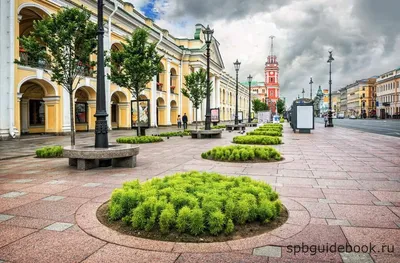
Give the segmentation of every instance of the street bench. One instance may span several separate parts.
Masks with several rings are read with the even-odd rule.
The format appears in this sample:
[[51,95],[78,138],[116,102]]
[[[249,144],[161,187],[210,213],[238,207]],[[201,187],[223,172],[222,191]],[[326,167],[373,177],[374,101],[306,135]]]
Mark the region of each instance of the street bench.
[[246,129],[244,128],[247,127],[243,124],[239,124],[235,125],[226,125],[226,130],[229,131],[237,130],[241,131]]
[[134,168],[136,165],[136,157],[139,153],[139,146],[135,145],[125,144],[117,144],[111,145],[107,148],[96,148],[93,146],[70,146],[64,147],[63,153],[63,157],[69,158],[69,165],[75,167],[79,170],[86,170],[95,168],[100,167],[106,167],[108,166],[117,167]]
[[192,130],[190,131],[191,135],[192,138],[195,139],[214,138],[221,138],[222,136],[222,130],[218,129],[213,129],[211,130]]

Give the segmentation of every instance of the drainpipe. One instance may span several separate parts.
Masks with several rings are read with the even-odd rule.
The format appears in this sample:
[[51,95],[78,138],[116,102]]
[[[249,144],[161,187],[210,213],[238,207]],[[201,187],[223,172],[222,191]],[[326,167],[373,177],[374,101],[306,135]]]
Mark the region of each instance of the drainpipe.
[[[109,114],[109,118],[107,120],[107,125],[109,130],[112,130],[111,115],[111,103],[110,105],[111,97],[111,82],[106,76],[105,81],[106,89],[107,113]],[[108,30],[107,34],[108,38],[108,42],[106,48],[108,50],[112,49],[111,48],[112,43],[111,39],[112,27],[112,18],[118,9],[117,1],[113,0],[114,5],[114,9],[108,18]],[[110,72],[110,68],[106,66],[106,73],[109,74]]]
[[184,58],[186,51],[184,48],[182,55],[182,60],[180,64],[180,84],[179,82],[180,89],[179,93],[180,107],[179,115],[182,117],[183,108],[182,107],[182,91],[181,93],[183,78],[183,68]]
[[[152,98],[154,105],[155,103],[155,107],[151,107],[155,110],[153,110],[153,114],[155,114],[157,114],[155,109],[156,109],[157,106],[156,105],[157,101],[155,100],[157,99],[156,96],[157,89],[154,89],[152,93],[153,100]],[[164,32],[160,31],[160,38],[156,45],[156,49],[161,42],[162,42],[163,38],[163,33]],[[154,121],[154,125],[157,129],[158,125],[157,127],[157,123],[158,122]],[[157,117],[158,116],[154,115],[155,120]]]
[[114,3],[114,9],[112,13],[110,15],[108,19],[108,38],[110,43],[109,43],[110,45],[109,46],[111,47],[111,30],[112,24],[111,20],[113,16],[116,12],[118,10],[118,6],[115,0],[113,1]]
[[9,22],[10,20],[9,29],[9,37],[10,35],[9,44],[10,49],[9,51],[10,61],[9,59],[10,67],[10,72],[9,79],[11,83],[10,82],[9,103],[9,133],[12,138],[16,138],[16,134],[14,128],[14,109],[15,105],[14,90],[15,87],[14,82],[14,74],[15,76],[13,59],[14,55],[14,48],[15,43],[14,36],[14,32],[15,14],[14,16],[15,8],[15,0],[10,0],[9,3]]

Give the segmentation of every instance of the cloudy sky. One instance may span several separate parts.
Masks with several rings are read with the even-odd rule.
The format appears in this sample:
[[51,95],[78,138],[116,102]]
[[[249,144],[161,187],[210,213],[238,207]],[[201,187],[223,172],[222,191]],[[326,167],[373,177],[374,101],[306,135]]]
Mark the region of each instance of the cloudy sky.
[[400,0],[271,0],[131,0],[136,8],[155,20],[157,24],[166,29],[176,37],[193,37],[195,23],[209,24],[215,31],[214,36],[221,44],[220,48],[228,74],[234,75],[233,63],[237,58],[242,62],[239,76],[241,81],[246,81],[246,77],[251,73],[258,81],[263,81],[264,65],[270,49],[269,35],[275,35],[274,47],[280,66],[280,75],[281,95],[291,102],[305,88],[306,96],[309,96],[309,79],[311,75],[314,81],[313,94],[319,85],[328,89],[329,67],[327,62],[329,48],[333,50],[334,60],[332,67],[333,91],[357,80],[384,73],[392,69],[400,67]]

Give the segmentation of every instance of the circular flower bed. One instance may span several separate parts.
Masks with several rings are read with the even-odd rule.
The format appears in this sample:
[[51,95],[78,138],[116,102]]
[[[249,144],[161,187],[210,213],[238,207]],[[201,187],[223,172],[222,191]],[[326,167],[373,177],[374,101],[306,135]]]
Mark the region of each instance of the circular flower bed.
[[161,142],[164,140],[160,137],[156,136],[129,136],[127,137],[121,137],[116,140],[119,143],[124,143],[135,144],[148,143]]
[[190,131],[179,131],[177,132],[168,132],[160,133],[159,136],[163,137],[167,137],[184,136],[190,136]]
[[221,161],[230,161],[234,162],[234,161],[238,162],[243,161],[243,162],[248,161],[259,161],[257,160],[266,161],[271,161],[275,160],[278,161],[282,159],[281,155],[275,148],[266,146],[246,146],[232,145],[230,146],[216,147],[209,151],[202,154],[202,158],[207,159]]
[[282,144],[282,141],[280,137],[257,135],[248,135],[244,136],[237,136],[233,138],[233,142],[239,144],[246,144],[265,145],[273,145]]
[[261,130],[257,129],[256,130],[249,132],[247,132],[247,135],[256,135],[273,136],[282,136],[282,132],[280,130],[276,129],[271,129],[273,130],[267,129],[268,130],[259,129]]
[[248,177],[229,177],[214,173],[187,172],[165,177],[162,179],[156,178],[141,184],[138,180],[124,183],[123,188],[114,190],[108,210],[109,220],[116,221],[121,220],[133,229],[143,232],[155,232],[167,235],[173,232],[183,234],[188,234],[192,236],[230,234],[234,232],[237,227],[253,223],[266,224],[271,222],[279,216],[283,207],[276,192],[266,183],[253,180]]
[[63,153],[63,147],[61,146],[47,146],[36,150],[36,156],[39,158],[49,158],[62,157]]

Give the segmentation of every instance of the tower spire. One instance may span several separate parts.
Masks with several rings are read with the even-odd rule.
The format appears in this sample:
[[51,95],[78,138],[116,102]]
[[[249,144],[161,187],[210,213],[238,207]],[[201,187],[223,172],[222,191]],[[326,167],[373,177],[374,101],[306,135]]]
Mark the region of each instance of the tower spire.
[[271,41],[270,56],[272,59],[273,55],[273,39],[276,37],[272,35],[268,37],[272,40]]

